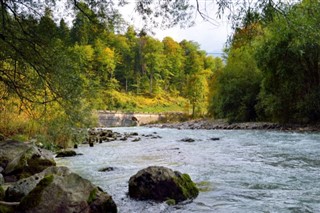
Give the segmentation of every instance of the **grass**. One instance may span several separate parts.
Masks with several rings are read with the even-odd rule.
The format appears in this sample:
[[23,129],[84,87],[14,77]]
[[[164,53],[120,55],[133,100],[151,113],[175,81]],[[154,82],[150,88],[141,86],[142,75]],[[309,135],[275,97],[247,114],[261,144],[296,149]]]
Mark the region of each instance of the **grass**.
[[188,102],[185,98],[168,94],[164,94],[152,95],[148,94],[144,95],[136,95],[128,93],[123,93],[116,91],[109,91],[106,95],[108,98],[106,102],[106,110],[118,110],[124,112],[134,112],[153,113],[176,112],[188,112],[189,110]]

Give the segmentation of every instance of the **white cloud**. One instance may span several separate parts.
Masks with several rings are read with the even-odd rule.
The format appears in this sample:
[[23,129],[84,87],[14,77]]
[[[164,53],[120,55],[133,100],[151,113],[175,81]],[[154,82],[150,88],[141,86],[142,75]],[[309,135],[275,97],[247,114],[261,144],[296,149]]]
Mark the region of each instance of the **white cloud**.
[[227,40],[228,36],[232,32],[230,26],[226,23],[222,22],[216,26],[208,22],[200,21],[196,23],[196,25],[190,28],[184,29],[177,27],[171,29],[165,30],[155,30],[155,37],[161,40],[162,39],[167,36],[171,37],[175,40],[179,42],[183,40],[183,39],[190,40],[194,41],[200,44],[201,49],[206,50],[204,51],[218,53],[222,52],[224,46]]

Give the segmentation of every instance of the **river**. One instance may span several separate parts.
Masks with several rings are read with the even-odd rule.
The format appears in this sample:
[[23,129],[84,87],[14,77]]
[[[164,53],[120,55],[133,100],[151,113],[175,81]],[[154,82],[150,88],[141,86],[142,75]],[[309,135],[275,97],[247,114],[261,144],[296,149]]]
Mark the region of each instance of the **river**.
[[[283,213],[320,212],[320,133],[295,133],[274,131],[234,130],[184,130],[137,127],[130,128],[113,128],[113,130],[121,133],[128,132],[137,132],[141,138],[140,142],[118,141],[99,144],[93,147],[81,145],[76,152],[84,154],[71,158],[62,158],[56,159],[58,165],[67,166],[73,171],[90,180],[104,190],[111,194],[118,207],[119,212],[135,212],[139,213],[148,212],[158,213],[163,212],[213,212],[218,213],[279,212]],[[129,178],[140,170],[151,165],[165,166],[178,171],[189,174],[194,182],[198,184],[201,190],[199,196],[191,202],[170,206],[164,203],[157,203],[145,201],[137,201],[130,199],[127,195]],[[97,171],[105,167],[113,167],[114,171],[104,172]],[[150,134],[161,136],[161,138],[153,139],[141,136]],[[191,144],[180,140],[187,137],[195,139]],[[211,138],[218,138],[221,140],[211,140]]]

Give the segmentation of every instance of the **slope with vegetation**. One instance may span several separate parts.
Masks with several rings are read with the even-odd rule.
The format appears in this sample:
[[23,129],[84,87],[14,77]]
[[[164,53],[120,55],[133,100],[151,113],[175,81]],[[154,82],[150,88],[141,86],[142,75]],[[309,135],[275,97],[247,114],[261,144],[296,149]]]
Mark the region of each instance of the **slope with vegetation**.
[[[290,1],[285,3],[276,0],[232,2],[225,0],[213,0],[219,7],[219,15],[235,6],[239,12],[229,14],[235,31],[226,49],[225,67],[220,58],[207,57],[196,42],[183,40],[179,43],[168,37],[160,41],[147,34],[145,30],[136,31],[134,27],[126,25],[115,7],[114,1],[96,1],[92,0],[66,1],[65,14],[70,12],[73,19],[71,28],[63,18],[58,21],[52,11],[56,11],[58,0],[47,0],[32,2],[7,0],[0,3],[0,132],[8,137],[14,135],[20,139],[37,137],[39,141],[62,144],[75,137],[75,128],[94,125],[94,109],[151,112],[176,111],[190,112],[193,117],[206,115],[207,110],[212,118],[226,118],[230,121],[268,121],[284,123],[317,123],[320,119],[320,71],[319,67],[320,53],[319,35],[320,3],[316,0]],[[189,1],[152,1],[136,1],[136,9],[146,23],[154,26],[160,23],[168,27],[180,24],[184,26],[189,25],[193,10],[209,21],[213,20],[199,6],[199,0],[194,8]],[[117,1],[121,7],[126,1]]]
[[[204,115],[207,111],[208,95],[208,80],[216,68],[222,65],[221,59],[214,58],[201,51],[197,43],[185,40],[179,43],[168,37],[160,41],[150,36],[142,29],[138,34],[131,25],[123,28],[121,16],[114,16],[110,19],[102,19],[99,13],[83,2],[77,2],[76,7],[77,11],[70,28],[63,19],[55,21],[51,10],[48,6],[39,18],[34,14],[11,10],[10,3],[1,9],[0,23],[3,27],[0,31],[1,38],[0,43],[0,91],[1,115],[0,132],[7,137],[15,136],[19,139],[25,140],[35,137],[41,142],[59,144],[63,146],[74,137],[76,128],[94,125],[95,119],[92,113],[96,110],[108,110],[150,112],[161,112],[176,111],[190,113],[194,116]],[[120,31],[125,33],[116,33]]]

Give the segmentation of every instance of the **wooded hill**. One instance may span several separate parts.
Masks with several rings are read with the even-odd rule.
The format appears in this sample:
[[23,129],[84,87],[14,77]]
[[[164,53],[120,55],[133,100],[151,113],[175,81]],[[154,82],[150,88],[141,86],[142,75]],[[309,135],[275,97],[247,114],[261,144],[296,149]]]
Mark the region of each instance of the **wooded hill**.
[[[144,30],[136,31],[133,26],[123,27],[121,15],[110,13],[107,19],[100,12],[109,1],[71,1],[77,10],[70,28],[63,19],[54,22],[49,1],[38,1],[49,6],[41,16],[36,11],[40,4],[31,4],[27,7],[19,1],[7,0],[1,4],[0,27],[0,114],[1,118],[0,131],[6,136],[21,134],[30,137],[39,136],[52,143],[69,140],[72,136],[73,128],[93,125],[92,112],[96,109],[102,109],[132,111],[180,111],[189,112],[193,117],[204,116],[208,112],[210,117],[227,119],[231,122],[244,121],[269,121],[283,123],[318,123],[320,119],[320,37],[319,31],[320,3],[316,0],[305,0],[292,3],[277,3],[277,1],[259,1],[251,5],[220,0],[215,1],[219,6],[220,12],[232,5],[240,8],[233,20],[234,33],[227,44],[225,64],[218,58],[213,58],[200,49],[197,43],[185,40],[178,43],[168,36],[160,41],[151,36]],[[152,9],[156,2],[151,0],[149,5],[142,1],[137,1],[137,10],[143,14],[143,18],[164,16],[164,21],[172,17],[172,25],[188,21],[190,8],[185,1],[181,1]],[[89,2],[96,10],[90,9]],[[205,19],[205,14],[198,11]],[[24,12],[28,7],[30,12]]]
[[[50,9],[46,9],[44,15],[39,18],[29,15],[16,17],[9,11],[2,11],[1,22],[5,28],[1,31],[0,82],[1,121],[0,131],[8,136],[18,134],[34,136],[39,129],[46,128],[40,132],[55,135],[66,135],[58,129],[69,129],[59,127],[70,123],[69,128],[91,124],[92,119],[87,119],[93,110],[147,111],[151,112],[172,111],[183,111],[194,116],[204,115],[207,111],[209,90],[208,82],[213,73],[223,67],[222,59],[206,55],[195,42],[183,40],[179,43],[168,36],[160,41],[149,35],[144,31],[136,32],[133,26],[122,29],[117,28],[115,23],[122,21],[121,17],[114,17],[113,22],[103,20],[83,3],[79,3],[79,10],[74,19],[70,28],[63,19],[56,22]],[[126,33],[114,33],[122,30]]]

